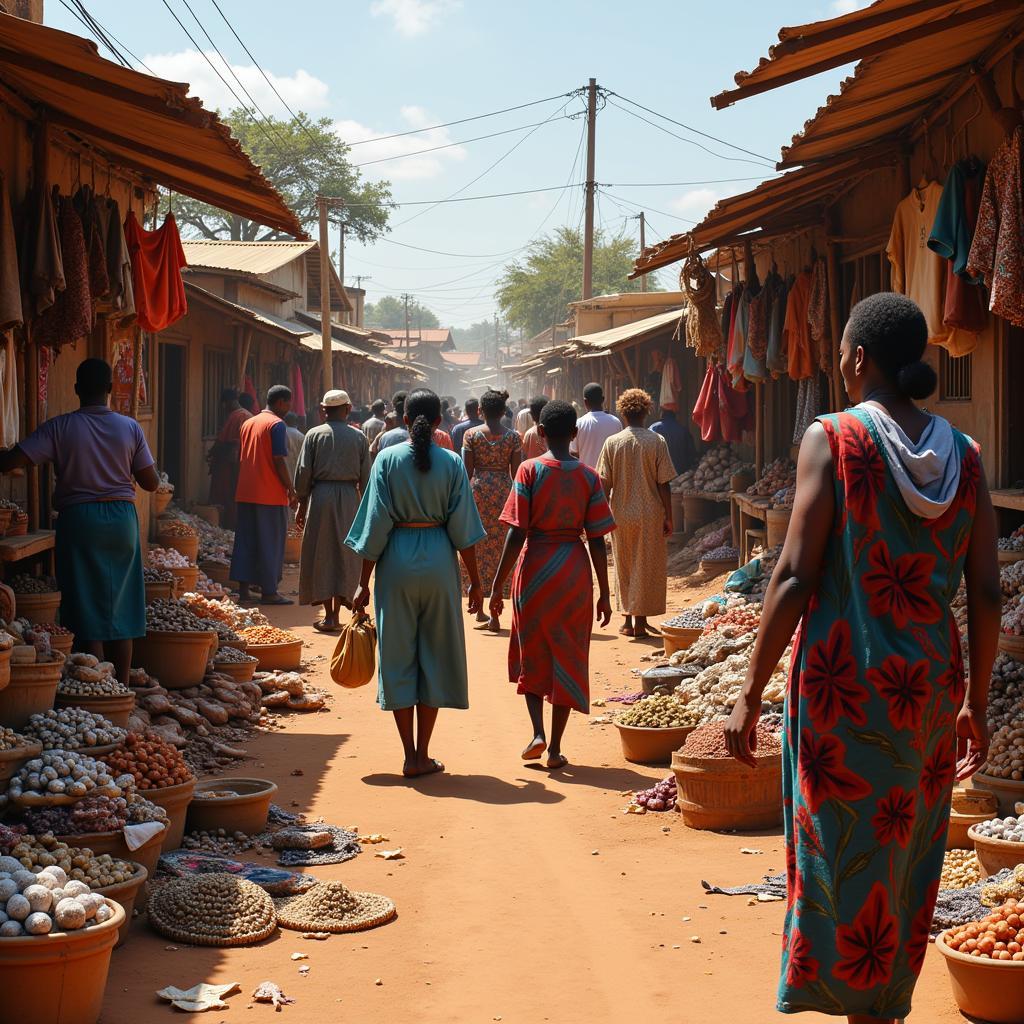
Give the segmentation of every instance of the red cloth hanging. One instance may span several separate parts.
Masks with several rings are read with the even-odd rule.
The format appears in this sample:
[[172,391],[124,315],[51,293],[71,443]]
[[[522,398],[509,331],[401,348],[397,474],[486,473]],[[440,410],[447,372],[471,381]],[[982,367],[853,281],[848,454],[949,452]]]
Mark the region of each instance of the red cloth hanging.
[[162,226],[154,231],[146,231],[139,223],[133,211],[129,211],[124,226],[130,256],[134,291],[139,323],[143,329],[153,332],[160,332],[188,313],[187,303],[181,271],[187,264],[173,213],[168,213]]
[[255,404],[256,409],[259,410],[261,407],[254,382],[250,376],[246,374],[242,390],[250,396]]
[[293,364],[292,410],[299,418],[305,418],[306,414],[304,395],[303,379],[301,369],[297,362]]
[[709,443],[742,441],[744,431],[752,429],[752,419],[749,394],[735,389],[720,365],[710,362],[691,417],[699,427],[703,441]]

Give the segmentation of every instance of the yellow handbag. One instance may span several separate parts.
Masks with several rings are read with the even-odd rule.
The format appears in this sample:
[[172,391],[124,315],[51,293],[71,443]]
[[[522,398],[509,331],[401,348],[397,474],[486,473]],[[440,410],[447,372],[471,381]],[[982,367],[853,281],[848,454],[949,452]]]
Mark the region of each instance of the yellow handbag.
[[340,685],[347,688],[358,688],[369,682],[373,677],[376,665],[376,649],[377,637],[375,625],[364,612],[355,613],[350,622],[343,627],[331,660],[330,673],[333,680]]

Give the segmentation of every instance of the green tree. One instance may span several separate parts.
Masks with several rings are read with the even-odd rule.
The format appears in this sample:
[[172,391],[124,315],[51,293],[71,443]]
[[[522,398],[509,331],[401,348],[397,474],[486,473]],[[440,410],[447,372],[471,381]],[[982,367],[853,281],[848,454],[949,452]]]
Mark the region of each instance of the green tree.
[[[334,132],[329,118],[313,119],[301,112],[293,119],[255,123],[242,110],[234,110],[222,118],[237,140],[307,229],[315,226],[318,216],[316,197],[321,194],[344,199],[348,204],[344,214],[349,236],[364,242],[372,241],[388,230],[391,195],[389,182],[367,182],[348,159],[349,148]],[[174,206],[177,221],[191,229],[191,233],[201,238],[258,241],[285,239],[288,235],[189,197],[175,195]]]
[[485,320],[472,323],[469,327],[461,328],[452,328],[453,340],[460,351],[486,351],[489,345],[493,350],[495,335],[495,324],[493,320]]
[[[533,243],[525,258],[507,265],[499,281],[496,296],[505,319],[513,326],[521,328],[527,335],[533,335],[565,318],[567,303],[581,299],[583,263],[583,236],[581,231],[563,227]],[[640,282],[627,280],[637,253],[635,242],[623,236],[608,238],[599,230],[595,235],[593,267],[593,295],[638,291]]]
[[[400,298],[388,295],[383,297],[376,303],[369,303],[365,305],[364,315],[366,326],[389,330],[405,329],[405,302]],[[437,315],[414,299],[409,302],[409,322],[410,330],[413,334],[420,328],[438,328],[440,324]]]

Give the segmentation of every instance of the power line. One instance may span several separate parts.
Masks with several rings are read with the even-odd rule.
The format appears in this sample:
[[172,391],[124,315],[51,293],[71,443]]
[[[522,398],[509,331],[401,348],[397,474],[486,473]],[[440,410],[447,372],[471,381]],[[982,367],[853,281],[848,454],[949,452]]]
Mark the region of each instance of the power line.
[[676,182],[625,182],[615,183],[605,182],[599,183],[605,187],[681,187],[716,184],[722,184],[753,181],[764,181],[764,176],[745,177],[699,180]]
[[665,211],[650,207],[645,204],[640,204],[625,198],[626,197],[618,196],[619,201],[640,210],[650,210],[660,215],[679,220],[692,225],[698,224],[701,222]]
[[396,201],[384,203],[346,203],[346,207],[356,208],[381,206],[394,207],[429,205],[439,205],[447,203],[469,202],[490,199],[512,197],[558,191],[579,187],[583,183],[573,183],[568,185],[536,188],[500,193],[437,200],[417,201]]
[[620,94],[613,92],[609,94],[617,97],[634,106],[666,121],[702,137],[764,161],[774,166],[775,161],[769,158],[692,127],[663,114]]
[[62,4],[83,26],[91,35],[113,55],[114,59],[124,67],[131,68],[124,56],[107,35],[79,0],[72,0],[74,7],[70,6],[65,0],[59,0]]
[[391,156],[379,158],[351,165],[358,168],[408,157],[417,156],[505,135],[538,127],[551,123],[551,118],[543,121],[497,132],[457,142],[448,143],[420,150],[397,154]]
[[579,89],[543,99],[517,105],[486,113],[423,128],[400,132],[347,143],[352,148],[374,142],[378,142],[432,131],[491,117],[518,110],[546,103],[580,94],[582,90]]
[[680,135],[649,119],[609,99],[608,103],[616,108],[662,132],[685,143],[692,145],[719,159],[735,162],[755,163],[759,166],[770,166],[774,171],[774,163],[766,164],[761,161],[765,158],[754,160],[744,157],[730,157],[712,150],[698,142]]
[[[115,36],[100,22],[89,12],[89,19],[97,25],[107,37],[115,43],[119,49],[126,53],[139,65],[144,68],[148,73],[154,77],[159,77],[152,69]],[[77,7],[84,9],[84,4],[79,0],[74,0]]]

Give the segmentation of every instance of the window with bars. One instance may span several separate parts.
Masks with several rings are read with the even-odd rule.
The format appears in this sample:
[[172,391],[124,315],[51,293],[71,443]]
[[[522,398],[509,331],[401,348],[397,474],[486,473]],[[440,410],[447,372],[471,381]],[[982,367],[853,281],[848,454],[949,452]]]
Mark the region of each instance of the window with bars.
[[203,437],[210,437],[217,434],[221,426],[220,397],[223,388],[235,386],[232,352],[229,351],[207,348],[204,355],[203,402]]
[[942,348],[939,355],[939,399],[943,402],[970,402],[972,395],[972,355],[968,354],[960,357],[952,357],[947,350]]

